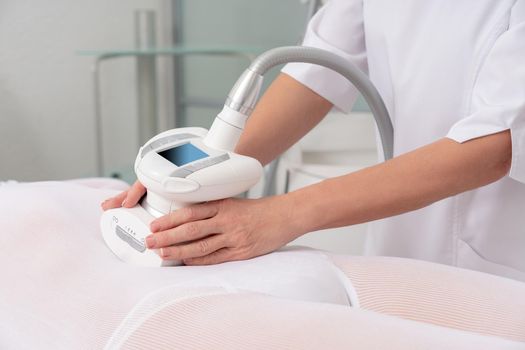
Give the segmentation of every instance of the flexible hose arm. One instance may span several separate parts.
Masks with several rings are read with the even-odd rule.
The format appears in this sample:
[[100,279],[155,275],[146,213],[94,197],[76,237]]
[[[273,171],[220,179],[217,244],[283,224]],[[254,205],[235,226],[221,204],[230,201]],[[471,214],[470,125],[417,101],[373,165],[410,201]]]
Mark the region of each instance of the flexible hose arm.
[[[323,66],[337,72],[350,81],[363,96],[370,107],[378,128],[385,158],[390,160],[393,156],[393,126],[387,110],[383,101],[376,88],[365,74],[354,65],[336,54],[320,49],[301,46],[291,46],[275,48],[265,52],[256,58],[249,67],[238,80],[230,92],[226,101],[224,110],[219,114],[211,128],[207,142],[225,149],[233,149],[244,126],[245,119],[249,116],[256,104],[261,87],[263,75],[271,68],[278,65],[293,62],[309,63]],[[235,141],[231,137],[236,137]]]
[[387,110],[383,101],[376,88],[365,74],[357,67],[341,57],[337,55],[327,51],[315,48],[307,47],[291,46],[293,47],[283,47],[277,48],[267,51],[256,58],[248,69],[262,76],[270,69],[277,65],[292,62],[300,62],[320,65],[333,70],[337,72],[349,80],[363,96],[368,104],[374,116],[379,132],[386,160],[392,158],[393,154],[393,127]]

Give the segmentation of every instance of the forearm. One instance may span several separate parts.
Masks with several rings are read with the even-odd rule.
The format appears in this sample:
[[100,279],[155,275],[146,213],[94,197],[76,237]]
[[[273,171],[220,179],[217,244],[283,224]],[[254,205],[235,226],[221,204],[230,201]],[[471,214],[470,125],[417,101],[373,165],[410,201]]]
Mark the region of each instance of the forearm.
[[322,120],[332,106],[330,102],[287,75],[281,74],[272,84],[257,105],[249,120],[236,149],[238,153],[254,157],[264,164],[268,163],[291,146]]
[[469,141],[461,144],[449,139],[442,139],[436,142],[395,158],[387,162],[344,176],[326,180],[322,182],[288,194],[283,197],[294,208],[291,214],[296,230],[300,234],[314,230],[357,224],[396,215],[421,208],[453,195],[489,184],[503,177],[509,170],[511,158],[511,148],[510,133],[507,131]]

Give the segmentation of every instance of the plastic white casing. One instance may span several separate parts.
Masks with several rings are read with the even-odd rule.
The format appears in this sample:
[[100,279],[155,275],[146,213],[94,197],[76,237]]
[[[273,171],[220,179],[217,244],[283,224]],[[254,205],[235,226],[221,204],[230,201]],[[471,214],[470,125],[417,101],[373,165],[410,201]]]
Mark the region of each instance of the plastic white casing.
[[[135,171],[139,180],[148,190],[146,201],[149,206],[162,214],[166,214],[177,209],[190,204],[232,197],[247,190],[259,180],[262,174],[262,165],[253,158],[226,151],[211,148],[205,145],[203,137],[208,132],[204,128],[180,128],[163,132],[146,143],[140,150],[135,163]],[[190,143],[209,155],[206,159],[197,160],[184,166],[178,167],[168,160],[160,156],[157,152],[177,146]],[[141,151],[154,141],[177,134],[193,134],[197,137],[169,143],[159,149],[147,153],[141,158]],[[229,159],[217,163],[203,168],[190,174],[183,178],[172,176],[177,170],[191,168],[192,165],[216,159],[227,155]]]
[[247,118],[247,116],[226,106],[222,110],[215,119],[204,141],[207,146],[218,149],[233,151],[243,131]]
[[[242,131],[230,133],[227,129],[239,129],[227,122],[226,132],[209,134],[205,128],[179,128],[166,131],[152,138],[139,150],[135,163],[135,170],[138,179],[147,189],[147,194],[140,204],[131,209],[121,208],[105,211],[102,217],[101,224],[103,236],[108,246],[118,257],[127,262],[148,266],[163,266],[180,264],[176,261],[163,261],[154,250],[143,249],[146,236],[150,234],[149,224],[155,218],[192,204],[232,197],[244,192],[257,183],[262,174],[262,166],[256,159],[234,153],[230,149],[218,148],[219,144],[224,145],[229,142],[212,142],[219,140],[227,141],[232,138],[234,147]],[[159,152],[187,144],[188,142],[209,156],[178,166],[160,155]]]
[[151,234],[149,226],[154,217],[141,206],[138,205],[132,208],[120,208],[108,210],[103,213],[101,219],[101,227],[103,239],[107,245],[116,256],[125,262],[143,266],[147,266],[154,267],[180,265],[180,261],[171,261],[161,259],[157,250],[150,250],[146,248],[145,241],[146,237]]

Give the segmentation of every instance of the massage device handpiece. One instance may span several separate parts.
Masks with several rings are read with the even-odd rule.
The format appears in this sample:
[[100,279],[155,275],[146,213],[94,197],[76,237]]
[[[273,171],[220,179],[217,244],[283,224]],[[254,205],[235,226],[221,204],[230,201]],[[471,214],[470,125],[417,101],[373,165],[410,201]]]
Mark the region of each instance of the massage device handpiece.
[[123,261],[145,266],[162,266],[179,265],[180,261],[167,261],[160,258],[156,251],[147,249],[145,243],[146,237],[151,234],[149,226],[154,219],[191,204],[232,197],[246,191],[258,181],[262,174],[262,166],[257,160],[222,149],[211,147],[205,144],[206,128],[180,128],[164,132],[151,139],[139,150],[135,164],[135,169],[138,179],[147,188],[147,194],[138,205],[132,208],[117,208],[104,212],[101,221],[102,233],[105,241],[112,251]]

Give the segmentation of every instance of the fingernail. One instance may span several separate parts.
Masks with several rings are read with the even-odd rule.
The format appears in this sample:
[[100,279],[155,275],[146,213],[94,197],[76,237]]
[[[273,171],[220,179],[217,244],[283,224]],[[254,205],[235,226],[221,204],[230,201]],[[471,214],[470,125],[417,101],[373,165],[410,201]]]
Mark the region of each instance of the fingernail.
[[150,224],[150,228],[151,232],[157,232],[159,229],[159,224],[155,223],[157,222],[153,222]]
[[126,206],[127,199],[126,199],[124,200],[123,201],[121,205],[123,206],[121,207],[124,207]]
[[161,257],[165,257],[168,256],[168,252],[167,249],[163,248],[162,249],[161,247],[160,252]]
[[156,238],[152,236],[148,236],[146,239],[146,242],[147,248],[153,248],[156,244]]

